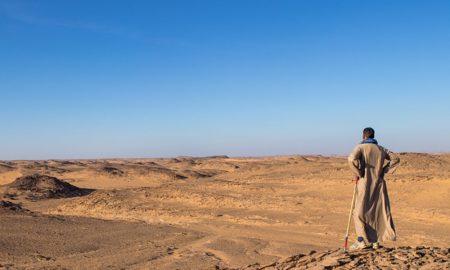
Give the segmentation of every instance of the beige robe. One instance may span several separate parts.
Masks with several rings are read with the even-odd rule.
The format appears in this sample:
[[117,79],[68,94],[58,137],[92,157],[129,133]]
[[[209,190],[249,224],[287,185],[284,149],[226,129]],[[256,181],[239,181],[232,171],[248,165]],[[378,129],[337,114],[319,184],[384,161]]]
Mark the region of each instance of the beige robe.
[[357,190],[354,210],[353,215],[355,226],[357,236],[362,236],[366,242],[373,243],[388,240],[396,240],[396,234],[393,220],[391,215],[389,199],[384,175],[389,172],[393,173],[399,164],[400,160],[394,153],[376,144],[361,144],[357,145],[348,158],[349,163],[352,170],[360,179],[357,185]]

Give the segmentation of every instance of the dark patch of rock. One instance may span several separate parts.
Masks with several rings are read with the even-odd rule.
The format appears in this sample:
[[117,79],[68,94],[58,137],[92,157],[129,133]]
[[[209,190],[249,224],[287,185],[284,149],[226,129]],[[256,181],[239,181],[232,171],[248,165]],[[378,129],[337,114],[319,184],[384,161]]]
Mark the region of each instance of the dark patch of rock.
[[77,187],[59,179],[51,176],[38,174],[34,174],[20,177],[11,183],[7,185],[8,189],[6,195],[20,195],[26,195],[27,199],[35,200],[53,198],[65,198],[86,195],[92,190],[82,189]]
[[0,203],[0,209],[3,210],[17,211],[21,211],[24,209],[21,206],[21,205],[8,201],[5,200],[1,200]]
[[121,170],[117,168],[110,166],[107,166],[103,167],[102,171],[114,176],[120,176],[124,175],[124,172]]

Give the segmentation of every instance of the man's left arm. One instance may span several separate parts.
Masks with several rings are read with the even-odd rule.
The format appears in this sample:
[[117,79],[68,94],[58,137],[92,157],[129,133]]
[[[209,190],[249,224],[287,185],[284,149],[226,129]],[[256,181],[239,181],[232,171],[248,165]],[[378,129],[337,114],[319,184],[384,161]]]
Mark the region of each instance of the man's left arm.
[[389,173],[393,174],[400,164],[400,159],[397,154],[385,148],[382,149],[384,150],[386,155],[386,159],[390,161],[383,167],[383,173],[385,174]]

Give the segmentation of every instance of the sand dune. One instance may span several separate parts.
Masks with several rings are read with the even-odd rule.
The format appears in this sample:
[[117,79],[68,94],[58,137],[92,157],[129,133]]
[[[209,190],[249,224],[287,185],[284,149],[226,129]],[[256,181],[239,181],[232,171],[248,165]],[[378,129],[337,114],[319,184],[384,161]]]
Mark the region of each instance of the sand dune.
[[[450,155],[434,155],[418,153],[401,153],[402,165],[395,174],[387,177],[394,219],[398,231],[399,241],[385,243],[385,249],[342,255],[337,250],[342,244],[353,185],[352,178],[345,157],[304,156],[289,156],[250,158],[236,158],[224,156],[202,157],[180,157],[163,159],[11,161],[0,162],[0,180],[3,197],[0,223],[5,230],[0,230],[2,246],[10,246],[0,250],[0,268],[21,268],[32,269],[65,267],[71,269],[101,268],[120,269],[289,269],[317,268],[322,269],[359,267],[366,269],[375,265],[422,267],[437,269],[448,266],[448,249],[450,241]],[[60,232],[48,239],[42,230]]]

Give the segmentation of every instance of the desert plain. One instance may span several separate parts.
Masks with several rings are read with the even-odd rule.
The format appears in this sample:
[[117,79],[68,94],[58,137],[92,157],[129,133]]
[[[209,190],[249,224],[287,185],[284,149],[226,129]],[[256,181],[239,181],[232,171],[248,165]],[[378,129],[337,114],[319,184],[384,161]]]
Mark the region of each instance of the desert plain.
[[[397,242],[385,242],[379,251],[368,250],[349,254],[341,253],[354,184],[346,157],[334,156],[311,156],[233,157],[221,156],[136,159],[0,161],[0,269],[335,269],[449,269],[450,227],[450,154],[400,153],[401,165],[395,173],[386,176],[392,211],[398,237]],[[352,225],[350,239],[355,239]]]

